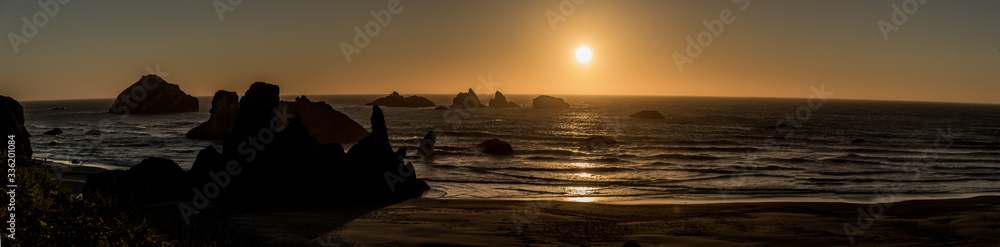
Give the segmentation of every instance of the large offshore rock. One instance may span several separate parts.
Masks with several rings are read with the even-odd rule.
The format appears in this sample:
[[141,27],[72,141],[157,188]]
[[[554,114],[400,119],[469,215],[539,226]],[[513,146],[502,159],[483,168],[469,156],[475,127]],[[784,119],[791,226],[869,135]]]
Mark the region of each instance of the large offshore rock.
[[494,98],[489,101],[489,107],[500,108],[506,108],[519,107],[521,106],[517,104],[512,102],[507,101],[506,97],[500,92],[498,90],[495,94]]
[[570,105],[563,100],[563,99],[550,96],[546,95],[542,95],[537,97],[533,100],[533,108],[540,109],[551,109],[566,108],[570,108]]
[[484,107],[484,106],[479,99],[475,92],[470,88],[468,92],[456,94],[458,95],[453,99],[452,108],[456,108],[456,107],[465,109],[466,108],[473,108]]
[[386,107],[433,107],[436,105],[431,101],[424,97],[413,95],[415,96],[404,97],[396,92],[393,93],[385,97],[377,99],[371,103],[365,105],[376,105]]
[[178,85],[168,83],[158,76],[150,74],[143,77],[120,93],[110,108],[108,112],[116,114],[156,114],[165,113],[194,112],[198,111],[199,107],[197,98],[187,94],[180,89]]

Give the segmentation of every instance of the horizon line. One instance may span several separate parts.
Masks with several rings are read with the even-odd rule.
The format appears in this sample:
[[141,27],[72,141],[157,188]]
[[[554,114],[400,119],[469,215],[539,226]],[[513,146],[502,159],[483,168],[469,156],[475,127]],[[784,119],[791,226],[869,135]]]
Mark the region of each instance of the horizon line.
[[[676,97],[699,98],[761,99],[795,99],[806,100],[810,98],[806,97],[763,96],[734,96],[704,95],[677,95],[655,94],[525,94],[514,93],[505,95],[528,95],[575,96],[620,97],[626,96],[631,97]],[[987,105],[1000,105],[1000,102],[994,103],[986,102],[964,101],[926,100],[898,99],[883,99],[830,97],[831,100],[862,101],[893,102],[912,103],[935,103],[958,104]],[[19,102],[41,102],[64,101],[91,100],[113,100],[116,98],[113,97],[109,98],[82,98],[60,99],[19,100]],[[346,94],[305,94],[305,96],[372,96],[387,95],[389,94],[367,93],[348,93]],[[426,93],[422,94],[407,94],[416,96],[427,95],[453,95],[450,93]],[[282,94],[278,97],[290,97],[303,96],[303,94]],[[210,98],[215,95],[191,95],[197,98],[207,97]],[[237,94],[242,98],[243,94]],[[400,95],[405,95],[401,92]]]

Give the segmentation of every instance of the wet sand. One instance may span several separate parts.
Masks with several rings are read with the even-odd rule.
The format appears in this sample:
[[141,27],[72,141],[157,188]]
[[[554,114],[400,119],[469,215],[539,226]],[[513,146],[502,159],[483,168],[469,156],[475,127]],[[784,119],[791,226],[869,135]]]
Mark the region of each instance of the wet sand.
[[[416,199],[369,212],[347,223],[341,228],[311,240],[309,244],[333,246],[354,245],[367,246],[380,245],[417,246],[439,245],[472,246],[621,246],[630,240],[644,246],[826,246],[851,245],[844,223],[851,224],[847,229],[854,232],[854,243],[859,246],[906,246],[939,245],[994,246],[1000,243],[1000,197],[986,196],[964,199],[909,201],[886,204],[814,203],[738,203],[691,205],[616,205],[570,202],[538,202],[516,201]],[[885,209],[878,217],[879,208]]]

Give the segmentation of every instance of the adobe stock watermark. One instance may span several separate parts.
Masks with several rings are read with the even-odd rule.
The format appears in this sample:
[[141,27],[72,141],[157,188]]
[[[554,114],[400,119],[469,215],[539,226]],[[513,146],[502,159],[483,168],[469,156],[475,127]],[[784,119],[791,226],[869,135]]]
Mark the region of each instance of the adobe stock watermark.
[[[695,37],[687,36],[685,40],[688,44],[683,53],[679,52],[674,52],[672,57],[680,73],[684,73],[684,65],[693,63],[695,59],[701,56],[706,48],[712,45],[716,39],[724,32],[726,26],[735,22],[736,16],[733,10],[728,8],[720,11],[718,19],[710,20],[705,20],[702,22],[707,30],[698,33]],[[750,0],[730,0],[735,4],[742,4],[738,7],[740,11],[746,11],[750,5]]]
[[[875,203],[867,206],[867,211],[864,206],[860,206],[856,209],[859,214],[856,219],[856,224],[844,223],[843,228],[846,236],[851,244],[855,244],[855,237],[861,236],[874,225],[876,219],[882,216],[888,208],[890,208],[896,200],[896,196],[903,193],[904,187],[896,185],[884,191],[875,191]],[[938,135],[934,141],[931,149],[923,151],[921,155],[906,163],[906,166],[915,173],[911,180],[916,181],[922,176],[923,170],[934,164],[938,157],[938,154],[948,151],[954,143],[957,136],[950,126],[946,129],[938,129]]]
[[[794,135],[795,129],[803,127],[812,117],[814,112],[820,110],[834,93],[825,90],[825,84],[821,84],[819,88],[814,86],[810,86],[811,93],[804,104],[796,108],[793,112],[784,114],[786,115],[775,123],[774,130],[781,134],[781,140],[788,140]],[[747,184],[746,175],[755,171],[759,166],[757,159],[764,156],[769,156],[782,148],[778,138],[772,137],[764,141],[764,147],[748,151],[746,156],[736,169],[738,175],[730,177],[730,182],[729,186],[722,186],[719,190],[725,200],[735,186],[740,185]]]
[[882,19],[875,21],[885,41],[889,41],[889,34],[892,32],[898,31],[900,27],[907,23],[911,15],[916,14],[919,10],[920,6],[925,4],[928,0],[905,0],[901,6],[894,4],[890,5],[892,10],[888,21]]
[[557,23],[566,21],[568,16],[574,14],[578,5],[585,3],[586,0],[562,0],[557,7],[558,13],[552,10],[548,10],[544,13],[551,27],[552,31],[557,31]]
[[41,9],[33,14],[30,19],[26,16],[21,18],[23,24],[19,34],[14,32],[8,32],[7,37],[10,42],[15,54],[19,53],[21,45],[29,43],[30,40],[37,36],[40,28],[44,28],[49,23],[50,19],[55,17],[59,12],[62,5],[68,4],[71,0],[40,0],[37,2]]
[[178,209],[186,224],[190,224],[191,216],[197,215],[209,205],[214,198],[218,197],[221,193],[243,170],[241,166],[251,162],[257,157],[257,153],[265,150],[268,144],[274,141],[278,133],[282,132],[291,120],[297,118],[298,115],[289,113],[286,106],[285,108],[272,108],[274,115],[267,126],[258,130],[256,135],[251,134],[246,136],[244,140],[237,146],[237,150],[243,162],[236,159],[229,160],[226,164],[225,169],[220,171],[213,171],[208,174],[212,179],[200,188],[191,188],[194,194],[190,203],[179,203]]
[[352,62],[351,56],[361,53],[364,48],[368,47],[373,39],[379,36],[383,28],[386,28],[391,22],[392,16],[400,14],[404,9],[399,0],[389,0],[386,5],[386,9],[378,10],[371,10],[370,14],[374,20],[369,21],[365,24],[363,29],[359,26],[354,26],[355,35],[353,41],[353,45],[343,41],[339,45],[345,58],[348,63]]
[[240,6],[243,2],[243,0],[212,0],[212,5],[216,12],[221,23],[225,20],[225,13],[234,11],[236,7]]

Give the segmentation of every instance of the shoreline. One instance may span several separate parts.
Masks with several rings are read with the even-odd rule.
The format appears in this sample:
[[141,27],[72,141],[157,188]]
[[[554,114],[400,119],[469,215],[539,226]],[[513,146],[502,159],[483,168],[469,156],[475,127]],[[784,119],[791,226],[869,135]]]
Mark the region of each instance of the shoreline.
[[[764,245],[772,246],[851,245],[851,237],[856,245],[902,246],[944,244],[986,246],[1000,243],[1000,196],[984,196],[964,199],[920,200],[886,204],[820,203],[737,203],[690,205],[617,205],[553,201],[528,202],[518,201],[416,199],[372,211],[325,235],[318,236],[308,243],[322,243],[336,240],[343,244],[374,245],[391,245],[524,246],[561,246],[574,245],[621,246],[631,240],[643,246],[731,246]],[[879,216],[859,214],[873,205],[881,205],[883,209]],[[293,217],[284,219],[291,224],[297,220]],[[290,232],[286,232],[283,239],[288,241]],[[854,236],[847,237],[851,230]]]
[[[754,195],[732,194],[725,195],[715,194],[680,194],[665,198],[628,198],[616,196],[598,197],[567,196],[561,197],[533,198],[522,198],[518,197],[506,198],[471,198],[449,197],[433,197],[425,196],[418,199],[453,200],[480,200],[525,202],[540,201],[563,202],[572,202],[613,205],[697,205],[743,203],[845,203],[856,204],[893,203],[920,200],[953,200],[995,196],[1000,197],[1000,192],[957,193],[947,194],[922,194],[892,193],[890,190],[885,193],[850,194],[808,195]],[[52,171],[64,173],[64,175],[53,174],[58,179],[62,178],[63,183],[76,192],[80,192],[85,181],[86,175],[111,170],[127,170],[127,167],[120,167],[90,164],[73,164],[68,161],[35,159],[44,166],[49,167]],[[588,199],[582,201],[578,199]]]
[[[385,206],[360,207],[235,205],[226,203],[216,204],[221,210],[230,212],[233,220],[241,227],[272,238],[270,244],[294,246],[303,245],[340,246],[353,244],[362,246],[381,245],[423,246],[429,245],[478,246],[565,246],[569,245],[620,246],[631,240],[644,246],[735,246],[758,245],[778,246],[829,245],[850,245],[852,237],[857,245],[904,246],[935,244],[987,246],[1000,244],[1000,196],[976,196],[962,199],[928,199],[878,203],[812,202],[747,202],[731,201],[697,204],[624,204],[543,200],[477,199],[449,198],[419,198]],[[49,161],[42,164],[57,172],[52,175],[62,179],[63,184],[78,192],[82,189],[86,175],[106,170],[98,167],[74,166]],[[154,206],[173,211],[176,201]]]

